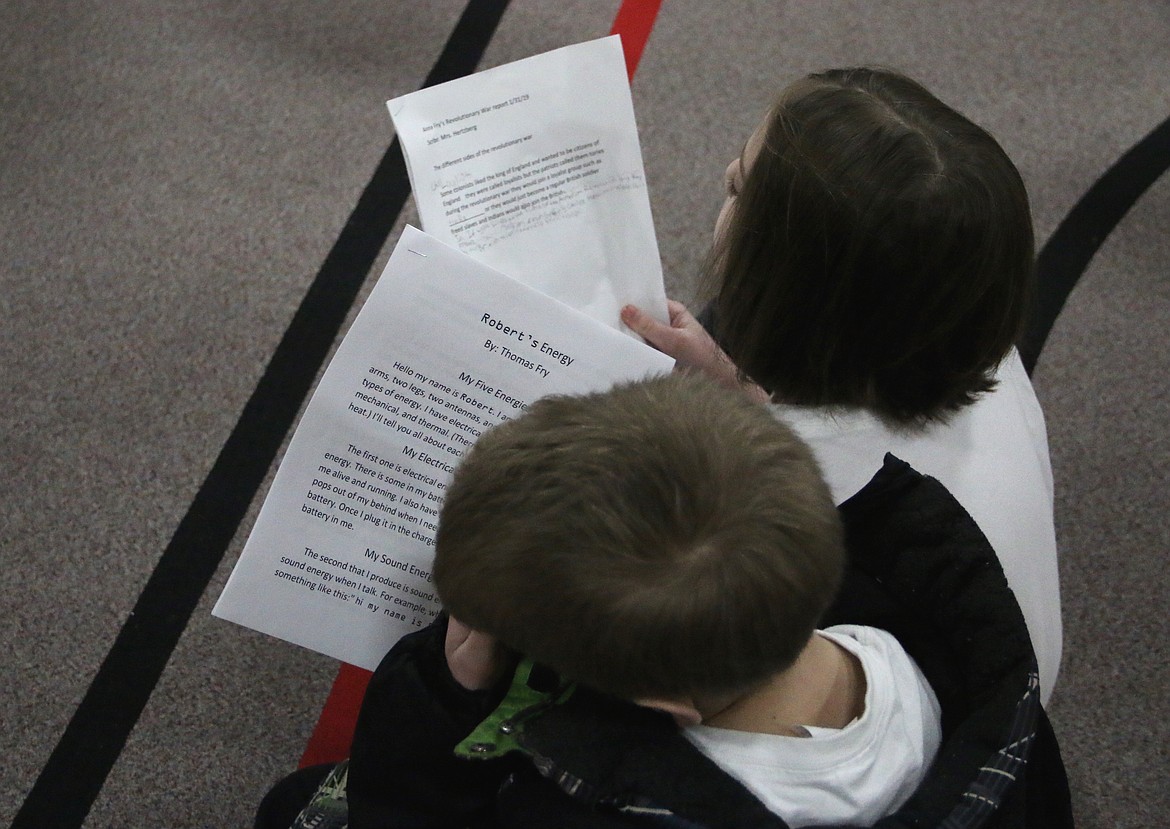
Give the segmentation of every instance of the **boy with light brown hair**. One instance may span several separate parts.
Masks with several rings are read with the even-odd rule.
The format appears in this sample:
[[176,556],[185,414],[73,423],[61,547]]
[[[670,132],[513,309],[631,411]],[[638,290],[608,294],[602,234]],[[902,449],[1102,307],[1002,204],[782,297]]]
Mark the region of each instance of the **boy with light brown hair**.
[[[890,635],[871,629],[822,633],[815,629],[838,591],[845,561],[842,522],[808,448],[764,410],[699,378],[671,376],[625,385],[592,396],[544,398],[520,417],[486,433],[460,465],[447,492],[436,540],[434,583],[450,619],[445,650],[453,678],[467,689],[489,689],[520,653],[564,680],[671,715],[691,743],[755,794],[769,810],[796,823],[805,813],[837,819],[877,818],[901,804],[921,780],[938,744],[938,706],[924,678]],[[846,770],[835,782],[806,785],[790,759],[835,743]],[[867,689],[876,681],[883,687],[869,702],[882,710],[867,712]],[[355,753],[350,782],[360,788],[360,754]],[[770,754],[766,775],[759,774],[759,752]],[[870,779],[880,763],[879,785]]]
[[[331,789],[345,791],[349,827],[534,826],[753,826],[867,825],[899,810],[924,826],[970,804],[960,783],[974,788],[992,811],[1023,790],[1023,757],[996,760],[1018,722],[1042,725],[1026,631],[985,539],[943,489],[893,459],[858,504],[836,509],[807,447],[762,407],[699,378],[673,374],[583,396],[547,398],[483,436],[457,469],[440,516],[433,575],[446,612],[429,628],[400,641],[377,668],[363,705],[349,762],[330,774]],[[883,619],[921,648],[953,708],[951,755],[934,760],[942,737],[938,702],[924,673],[892,634],[864,623]],[[1016,806],[996,813],[1011,825],[1018,825]],[[827,615],[850,624],[819,630]],[[315,820],[311,805],[297,826]]]

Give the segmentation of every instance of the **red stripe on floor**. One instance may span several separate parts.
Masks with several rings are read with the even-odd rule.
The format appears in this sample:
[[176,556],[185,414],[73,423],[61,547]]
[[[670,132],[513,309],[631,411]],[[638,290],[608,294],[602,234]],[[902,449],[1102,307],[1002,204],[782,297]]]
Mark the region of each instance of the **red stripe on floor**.
[[[321,763],[336,762],[348,756],[358,713],[371,673],[355,666],[342,663],[299,764],[301,768]],[[632,81],[661,6],[663,0],[624,0],[617,13],[610,34],[620,34],[629,77]]]
[[362,699],[372,673],[356,666],[342,663],[320,716],[299,763],[300,768],[323,763],[336,762],[348,756]]
[[625,0],[620,7],[615,18],[610,34],[620,34],[629,77],[632,81],[642,54],[654,25],[663,0]]

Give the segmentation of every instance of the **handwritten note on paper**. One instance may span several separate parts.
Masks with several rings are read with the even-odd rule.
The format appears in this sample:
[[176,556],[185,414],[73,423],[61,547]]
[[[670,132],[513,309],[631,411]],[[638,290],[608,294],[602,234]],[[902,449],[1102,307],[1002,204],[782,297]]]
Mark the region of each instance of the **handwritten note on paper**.
[[443,242],[614,327],[619,327],[618,310],[630,301],[667,320],[664,286],[627,76],[619,38],[612,36],[546,53],[393,99],[387,103],[403,149],[423,229]]
[[322,378],[296,430],[242,554],[214,610],[215,615],[372,670],[397,638],[427,623],[439,609],[430,582],[434,535],[444,491],[457,461],[484,430],[523,411],[529,403],[548,394],[585,392],[672,369],[671,359],[409,227],[404,232],[385,269]]

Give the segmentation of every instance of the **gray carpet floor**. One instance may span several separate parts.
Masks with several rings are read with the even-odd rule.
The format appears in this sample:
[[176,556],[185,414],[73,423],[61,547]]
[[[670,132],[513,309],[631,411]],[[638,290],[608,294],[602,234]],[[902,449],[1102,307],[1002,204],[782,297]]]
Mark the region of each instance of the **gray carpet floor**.
[[[383,101],[420,86],[463,10],[464,3],[277,0],[136,3],[10,0],[0,7],[0,649],[2,655],[0,819],[12,821],[47,762],[233,429],[308,289],[393,137]],[[994,133],[1019,165],[1030,190],[1041,244],[1100,176],[1170,115],[1170,7],[1156,0],[933,3],[916,0],[821,3],[665,0],[632,88],[670,295],[689,301],[721,197],[720,175],[779,87],[802,73],[835,65],[876,63],[904,69]],[[1033,377],[1047,416],[1055,476],[1065,623],[1065,661],[1051,707],[1083,827],[1163,826],[1170,808],[1168,504],[1170,329],[1170,179],[1162,176],[1131,208],[1094,257],[1053,329]],[[88,827],[245,827],[266,786],[296,765],[338,666],[329,659],[214,619],[209,614],[259,504],[258,497],[206,589],[84,824]],[[609,33],[619,2],[513,0],[486,50],[484,67]],[[414,215],[408,206],[389,239]]]

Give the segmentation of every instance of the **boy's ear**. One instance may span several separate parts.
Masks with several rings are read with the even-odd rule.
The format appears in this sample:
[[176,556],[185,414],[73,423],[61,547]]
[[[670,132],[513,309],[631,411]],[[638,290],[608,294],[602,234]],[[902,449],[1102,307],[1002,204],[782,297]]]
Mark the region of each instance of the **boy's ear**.
[[658,710],[670,715],[681,728],[701,724],[702,716],[691,700],[687,699],[668,700],[664,699],[639,699],[634,702],[640,706]]

